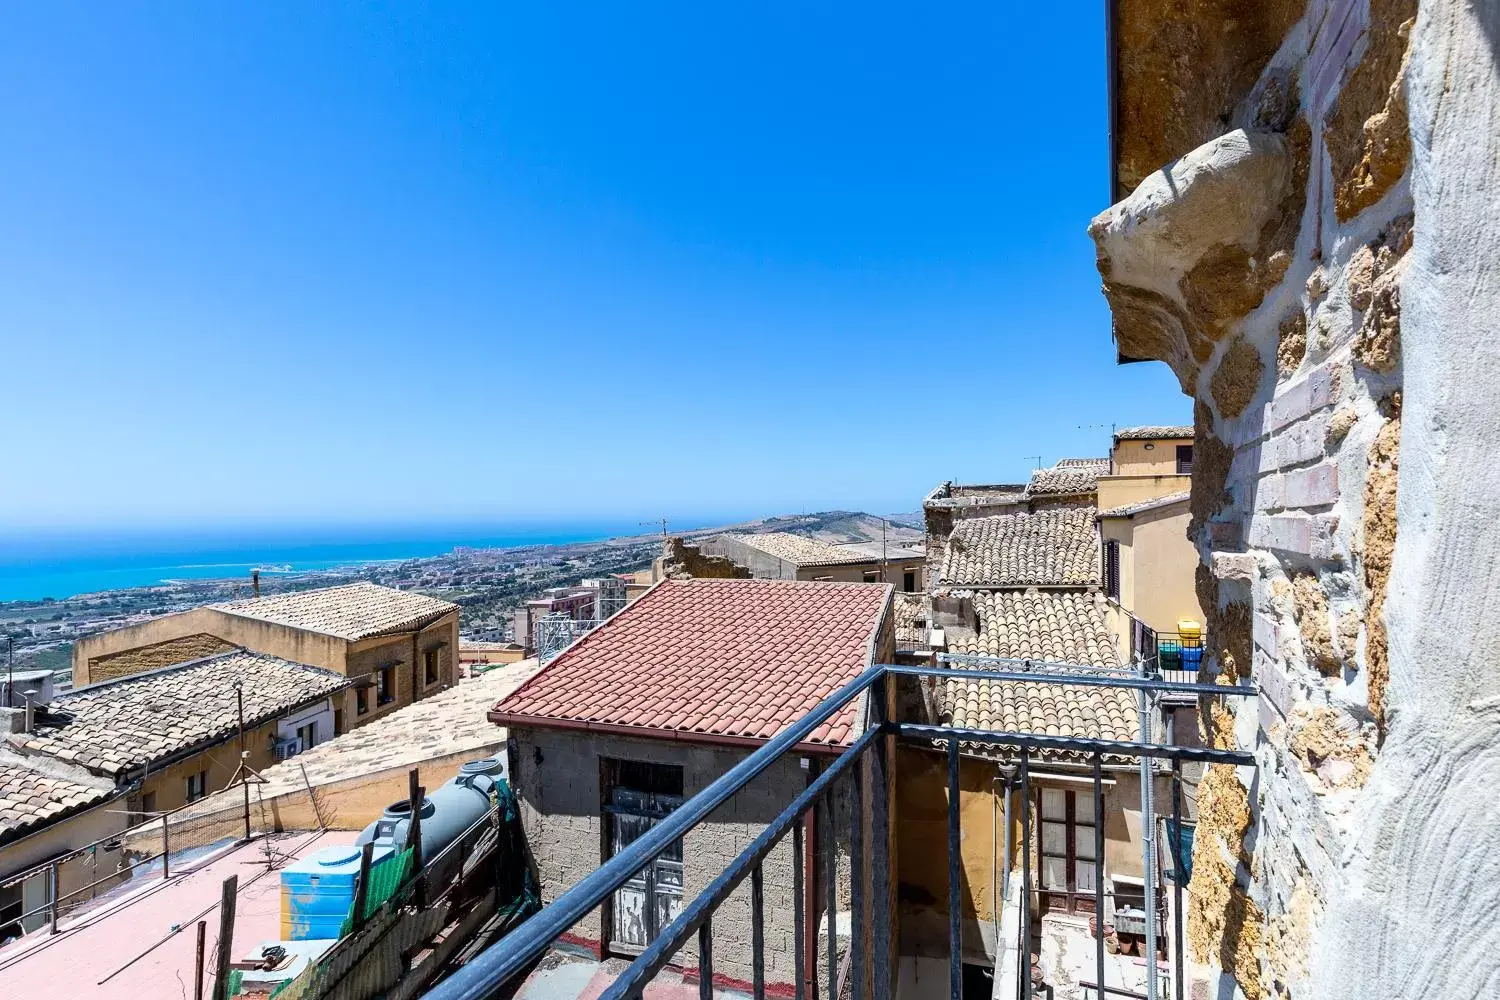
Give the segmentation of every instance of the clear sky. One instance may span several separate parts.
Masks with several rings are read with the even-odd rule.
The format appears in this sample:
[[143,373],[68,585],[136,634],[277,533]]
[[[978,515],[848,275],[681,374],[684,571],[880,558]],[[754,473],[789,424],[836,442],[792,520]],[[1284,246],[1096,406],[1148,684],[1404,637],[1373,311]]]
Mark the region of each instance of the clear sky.
[[1102,9],[1096,4],[756,3],[453,4],[174,3],[7,4],[0,16],[0,434],[0,529],[198,524],[738,516],[824,509],[913,510],[939,480],[1012,481],[1041,459],[1106,452],[1111,423],[1186,422],[1191,409],[1164,365],[1116,366],[1086,223],[1108,203]]

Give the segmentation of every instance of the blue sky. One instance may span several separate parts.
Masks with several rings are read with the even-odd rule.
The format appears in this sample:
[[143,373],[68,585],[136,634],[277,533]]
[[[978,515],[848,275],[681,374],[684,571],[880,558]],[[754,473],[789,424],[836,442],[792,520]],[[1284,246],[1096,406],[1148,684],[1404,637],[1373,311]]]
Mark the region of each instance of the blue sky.
[[9,4],[0,16],[0,358],[4,456],[0,528],[15,530],[269,523],[370,523],[733,516],[835,508],[911,510],[937,481],[1021,478],[1034,459],[1104,452],[1111,423],[1185,422],[1191,409],[1163,365],[1116,366],[1085,223],[1106,205],[1104,49],[1098,5],[890,5],[757,2],[753,4]]

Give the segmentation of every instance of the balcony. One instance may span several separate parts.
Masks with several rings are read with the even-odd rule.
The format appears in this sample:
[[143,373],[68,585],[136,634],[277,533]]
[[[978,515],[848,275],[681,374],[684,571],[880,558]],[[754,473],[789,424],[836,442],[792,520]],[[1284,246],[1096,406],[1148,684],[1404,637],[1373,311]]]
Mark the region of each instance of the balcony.
[[[716,861],[698,889],[598,994],[606,1000],[641,997],[664,973],[695,984],[700,998],[731,994],[840,998],[1098,996],[1184,997],[1182,857],[1168,858],[1157,829],[1182,830],[1184,764],[1254,765],[1250,753],[1160,743],[936,725],[922,711],[936,682],[959,681],[1123,689],[1150,706],[1167,697],[1241,697],[1253,690],[1053,664],[996,660],[989,669],[878,665],[871,667],[577,881],[515,930],[447,975],[426,995],[437,1000],[481,1000],[516,996],[543,958],[577,940],[574,932],[662,856],[679,857],[683,839],[788,755],[796,756],[814,731],[851,703],[862,704],[865,725],[842,753],[810,764],[807,785],[766,823],[745,833],[745,845],[724,865]],[[1141,825],[1143,878],[1132,888],[1106,848],[1107,800],[1137,778],[1142,808],[1154,821]],[[1004,782],[1003,807],[1017,811],[1014,845],[1008,821],[1002,862],[993,823],[989,845],[977,853],[964,839],[976,821],[961,809],[977,762]],[[1093,962],[1080,976],[1076,940],[1070,967],[1054,955],[1052,982],[1041,982],[1037,962],[1046,963],[1040,922],[1054,919],[1088,936]],[[1142,961],[1143,988],[1120,987],[1113,940],[1129,933],[1132,918],[1147,955],[1166,945],[1166,962]],[[1056,797],[1040,794],[1044,779],[1066,789],[1067,846],[1058,846]],[[923,863],[941,870],[942,892],[931,895],[909,883],[908,872]],[[790,984],[768,973],[768,953],[791,951]],[[923,854],[917,837],[924,826],[942,825],[945,847]],[[790,904],[790,948],[775,923],[784,902]],[[913,789],[943,806],[932,816],[914,805]],[[748,968],[748,980],[722,970]],[[1054,773],[1065,754],[1067,774]]]

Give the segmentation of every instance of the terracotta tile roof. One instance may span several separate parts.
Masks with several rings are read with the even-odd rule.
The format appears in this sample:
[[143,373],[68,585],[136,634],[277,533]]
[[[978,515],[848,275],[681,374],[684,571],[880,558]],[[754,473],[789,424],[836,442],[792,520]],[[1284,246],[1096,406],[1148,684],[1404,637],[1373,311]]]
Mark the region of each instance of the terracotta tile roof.
[[367,582],[359,582],[340,586],[293,592],[211,605],[215,609],[226,613],[320,633],[352,641],[378,635],[411,630],[458,609],[458,605],[416,593],[398,590]]
[[[567,650],[518,691],[498,704],[490,717],[497,722],[520,725],[589,724],[637,729],[765,740],[793,722],[868,666],[893,593],[888,585],[757,580],[665,580]],[[853,739],[858,706],[851,704],[813,734],[810,742],[845,745]]]
[[28,759],[19,754],[0,750],[0,844],[15,839],[31,831],[110,798],[116,791],[115,782],[99,778],[77,768],[69,768],[54,761]]
[[1052,468],[1035,470],[1027,487],[1027,497],[1069,495],[1096,491],[1098,478],[1110,472],[1110,459],[1064,459]]
[[[1135,695],[1124,689],[1067,685],[1045,682],[1006,682],[947,678],[938,693],[942,723],[958,727],[1135,741],[1139,735]],[[980,625],[977,635],[958,629],[949,631],[950,652],[1031,659],[1104,667],[1118,665],[1115,642],[1104,617],[1101,596],[1073,592],[1004,591],[972,595]],[[1076,759],[1080,755],[1048,752],[1040,756],[1052,759]]]
[[1097,517],[1127,517],[1180,503],[1187,502],[1190,498],[1190,494],[1187,490],[1160,497],[1120,506],[1100,511]]
[[897,592],[894,596],[894,611],[896,644],[898,649],[924,649],[928,647],[928,613],[926,594]]
[[1084,586],[1099,584],[1100,553],[1093,506],[1022,513],[1018,512],[957,521],[951,533],[937,584],[941,586],[987,586],[1063,585]]
[[47,718],[30,733],[9,734],[9,743],[27,753],[45,755],[84,767],[95,773],[112,776],[192,748],[228,740],[238,731],[234,681],[243,681],[245,722],[248,729],[349,686],[353,682],[338,673],[244,650],[239,650],[167,668],[92,685],[58,696]]
[[801,566],[837,565],[868,562],[872,559],[869,554],[843,548],[802,536],[786,532],[768,532],[764,533],[730,533],[725,536],[773,557]]
[[1190,425],[1145,425],[1140,426],[1121,428],[1115,431],[1114,436],[1115,440],[1138,440],[1188,438],[1194,437],[1194,428]]

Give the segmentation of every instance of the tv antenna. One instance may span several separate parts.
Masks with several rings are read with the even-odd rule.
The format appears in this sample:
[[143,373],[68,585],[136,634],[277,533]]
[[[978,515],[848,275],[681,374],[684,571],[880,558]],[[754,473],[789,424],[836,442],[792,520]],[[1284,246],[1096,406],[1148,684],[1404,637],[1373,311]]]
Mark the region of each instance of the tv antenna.
[[639,522],[639,526],[660,526],[661,534],[664,540],[668,537],[668,521],[665,517],[656,520]]

